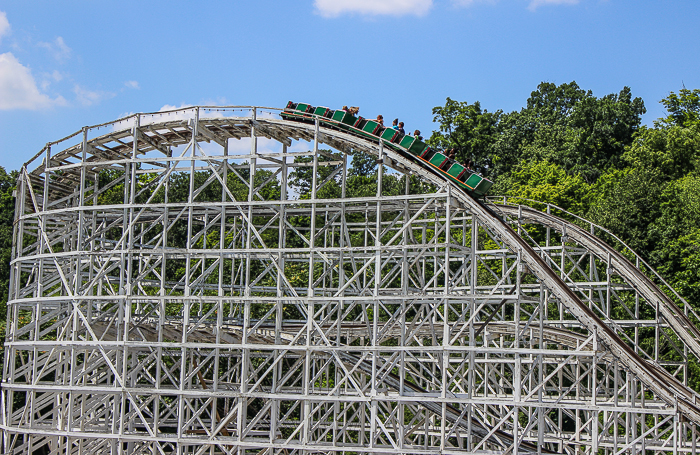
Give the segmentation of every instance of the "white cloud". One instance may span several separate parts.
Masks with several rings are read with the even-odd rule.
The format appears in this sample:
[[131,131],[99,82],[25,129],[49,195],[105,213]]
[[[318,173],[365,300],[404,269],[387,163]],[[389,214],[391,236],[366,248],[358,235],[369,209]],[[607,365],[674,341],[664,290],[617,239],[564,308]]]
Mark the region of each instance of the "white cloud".
[[433,0],[315,0],[314,4],[316,9],[317,13],[324,17],[336,17],[348,13],[356,13],[364,15],[391,15],[395,16],[408,15],[413,15],[420,16],[424,15],[429,11],[433,4]]
[[539,7],[545,5],[560,5],[564,4],[571,5],[578,4],[580,0],[531,0],[528,8],[533,11]]
[[[176,106],[167,104],[160,108],[160,110],[153,115],[158,115],[163,116],[163,119],[173,118],[174,119],[185,119],[194,118],[194,109],[189,109],[195,107],[195,105],[183,103],[179,106]],[[199,114],[200,118],[211,117],[224,117],[232,115],[227,112],[223,111],[200,109]],[[214,106],[218,105],[209,100],[209,102],[202,103],[200,106]],[[241,115],[245,116],[250,114],[240,114],[240,112],[232,114],[236,116]],[[167,112],[169,111],[177,111],[175,112]]]
[[[162,122],[177,121],[183,120],[188,121],[194,119],[195,115],[195,106],[190,104],[183,103],[178,106],[167,104],[162,106],[157,112],[151,113],[141,113],[139,121],[140,125],[144,125]],[[217,109],[200,109],[199,118],[242,117],[250,117],[252,112],[248,109],[219,110]],[[121,115],[119,118],[124,120],[116,121],[112,124],[112,129],[116,131],[133,127],[135,118],[133,112],[129,112]],[[229,153],[234,154],[239,154],[246,150],[250,151],[250,144],[242,146],[240,141],[231,141]],[[260,137],[258,145],[262,151],[268,149],[279,143],[273,140],[270,140]],[[258,111],[257,118],[279,118],[276,113],[265,111]],[[202,103],[211,106],[211,103]]]
[[10,29],[10,25],[5,12],[0,11],[0,39],[1,41],[2,37],[8,34]]
[[51,86],[52,81],[56,82],[60,82],[64,78],[63,74],[56,70],[51,73],[42,73],[42,80],[40,84],[42,90],[45,91]]
[[158,112],[164,112],[169,111],[186,109],[192,107],[194,105],[182,103],[180,106],[176,106],[167,104],[161,107]]
[[140,89],[140,87],[138,81],[132,80],[128,81],[126,81],[124,85],[128,88],[135,89]]
[[[195,117],[192,109],[187,109],[193,106],[189,104],[182,104],[179,106],[165,104],[158,112],[151,114],[143,114],[139,120],[140,125],[144,125],[166,121],[181,120],[188,120]],[[125,119],[113,124],[113,129],[118,130],[130,128],[134,125],[134,112],[128,112],[119,117]],[[177,111],[175,112],[165,112],[167,111]]]
[[[170,105],[166,104],[156,113],[151,116],[153,122],[175,120],[186,120],[193,119],[195,115],[194,105],[184,103],[179,106]],[[226,112],[211,110],[200,109],[199,114],[199,118],[214,117],[224,117],[228,116]],[[201,104],[211,106],[214,104],[208,103]],[[145,115],[142,119],[146,119]],[[241,115],[240,113],[235,115]]]
[[0,110],[23,109],[36,109],[45,108],[55,105],[61,105],[66,103],[64,98],[60,96],[53,100],[45,94],[40,92],[29,68],[21,64],[12,53],[0,54]]
[[71,54],[71,50],[65,43],[62,37],[58,36],[54,41],[50,43],[44,42],[39,42],[38,46],[46,49],[52,54],[55,59],[59,61],[63,61],[67,59]]
[[111,126],[113,131],[117,131],[128,128],[132,128],[133,124],[133,118],[134,112],[129,112],[121,114],[118,118],[126,120],[114,121]]
[[92,91],[85,88],[77,84],[75,84],[73,90],[78,101],[85,106],[89,106],[100,102],[100,101],[114,97],[115,95],[114,93],[101,91]]
[[202,105],[207,106],[223,106],[228,104],[226,98],[221,96],[220,97],[212,98],[207,99],[203,100]]

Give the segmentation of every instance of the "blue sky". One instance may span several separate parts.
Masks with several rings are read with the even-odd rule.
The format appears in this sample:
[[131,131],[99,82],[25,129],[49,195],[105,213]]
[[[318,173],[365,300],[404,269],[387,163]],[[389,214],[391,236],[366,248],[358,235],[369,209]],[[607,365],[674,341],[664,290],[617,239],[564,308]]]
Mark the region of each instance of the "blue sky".
[[165,107],[198,104],[284,106],[289,99],[334,107],[357,104],[366,117],[382,113],[386,119],[401,118],[409,129],[420,128],[425,134],[433,129],[431,107],[444,104],[446,97],[469,102],[480,101],[487,110],[519,110],[540,81],[559,83],[574,81],[601,97],[630,85],[633,95],[644,98],[648,111],[643,120],[648,124],[664,113],[658,100],[681,88],[700,88],[700,2],[696,0],[653,1],[649,0],[281,0],[187,2],[171,1],[5,1],[0,4],[0,166],[16,170],[47,143],[65,136],[85,126],[113,120],[127,113],[159,111]]

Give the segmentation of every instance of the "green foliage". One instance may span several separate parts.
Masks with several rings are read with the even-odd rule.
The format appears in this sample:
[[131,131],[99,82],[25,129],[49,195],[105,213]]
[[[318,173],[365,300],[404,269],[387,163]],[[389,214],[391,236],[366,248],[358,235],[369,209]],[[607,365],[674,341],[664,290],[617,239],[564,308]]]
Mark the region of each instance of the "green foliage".
[[[683,257],[691,257],[693,250],[687,243],[697,237],[697,233],[700,232],[700,175],[688,175],[684,177],[669,183],[664,190],[659,203],[661,213],[659,217],[651,228],[659,239],[657,248],[651,252],[651,259],[654,265],[672,282],[679,278],[679,274],[690,273],[683,263]],[[700,296],[690,293],[685,296],[700,304]],[[690,289],[686,283],[679,287],[675,287],[683,294],[685,293],[679,289]]]
[[600,175],[609,169],[621,167],[623,151],[631,142],[641,123],[641,115],[646,111],[641,98],[632,98],[630,89],[626,86],[617,94],[610,94],[600,98],[594,97],[590,91],[583,90],[574,82],[558,85],[543,82],[531,94],[526,106],[518,112],[503,114],[500,110],[493,113],[482,110],[478,101],[472,104],[454,101],[448,98],[445,106],[432,109],[440,128],[430,138],[430,144],[439,147],[458,147],[458,160],[473,158],[477,166],[491,177],[497,179],[512,172],[524,161],[547,161],[563,168],[571,175],[579,174],[587,183],[594,183]]
[[434,122],[439,122],[439,131],[434,131],[428,141],[431,146],[440,149],[456,148],[456,161],[472,160],[477,163],[485,163],[489,160],[488,152],[496,139],[498,131],[498,124],[502,114],[500,110],[493,113],[481,109],[479,100],[472,104],[455,101],[448,97],[444,106],[433,107]]
[[356,176],[352,176],[348,179],[347,186],[347,195],[350,197],[374,197],[377,193],[377,180],[376,175],[372,176],[358,175]]
[[677,93],[671,92],[669,96],[661,101],[667,110],[669,115],[657,122],[657,125],[664,125],[686,127],[696,125],[700,119],[700,89],[689,90],[684,88]]
[[610,94],[600,98],[594,97],[591,92],[582,90],[575,82],[558,86],[551,83],[541,83],[527,101],[527,107],[516,113],[505,116],[501,126],[502,130],[509,130],[510,134],[497,142],[493,150],[496,156],[502,155],[506,160],[496,161],[496,165],[503,161],[506,170],[516,162],[523,160],[547,160],[562,167],[571,174],[580,174],[587,182],[592,183],[604,172],[610,168],[619,167],[624,147],[630,143],[641,122],[641,115],[646,111],[640,97],[632,100],[630,88],[626,87],[618,94]]
[[686,299],[690,302],[694,303],[694,309],[698,309],[697,303],[700,302],[700,228],[694,228],[686,234],[679,237],[662,246],[660,271],[671,280],[671,285]]
[[[310,198],[310,194],[313,182],[313,158],[310,156],[297,156],[294,160],[293,170],[290,174],[289,185],[304,198]],[[318,163],[317,186],[321,185],[340,167],[330,163],[341,161],[342,157],[338,153],[333,153],[329,150],[319,150]],[[337,185],[340,179],[340,174],[337,174],[329,183],[331,188],[321,189],[317,196],[318,198],[336,197],[340,197],[339,189]]]
[[622,170],[612,170],[601,177],[593,189],[593,196],[594,201],[588,215],[589,219],[609,229],[624,240],[634,250],[646,257],[654,247],[657,237],[650,227],[660,215],[659,201],[663,192],[663,179],[661,173],[654,169],[629,168]]
[[646,111],[641,98],[633,98],[629,88],[598,98],[572,82],[559,85],[543,82],[531,94],[524,109],[514,112],[485,112],[478,101],[471,104],[448,99],[445,105],[432,109],[439,129],[430,137],[430,144],[439,148],[458,147],[460,159],[474,157],[495,183],[492,194],[502,194],[555,204],[608,228],[661,271],[683,294],[695,308],[700,308],[700,296],[697,291],[698,252],[696,247],[700,228],[700,90],[680,90],[661,101],[669,113],[651,126],[641,127],[641,115]]
[[629,165],[634,167],[659,170],[664,180],[672,180],[680,178],[690,172],[697,170],[700,163],[700,123],[684,127],[674,125],[662,128],[642,128],[631,145],[624,154],[624,158]]
[[[605,226],[652,263],[695,309],[700,309],[700,90],[680,90],[661,101],[669,113],[651,126],[641,127],[641,115],[646,111],[642,99],[633,97],[629,88],[599,98],[572,82],[559,85],[543,82],[532,92],[523,110],[507,113],[482,109],[480,102],[462,102],[447,98],[444,106],[435,107],[432,112],[438,126],[427,142],[438,149],[456,148],[458,161],[471,160],[497,184],[491,192],[551,203]],[[225,186],[208,171],[174,171],[164,183],[158,173],[139,173],[135,183],[135,202],[157,204],[188,201],[191,187],[202,188],[194,197],[195,202],[220,201],[223,193],[243,202],[249,199],[250,163],[237,163],[225,176]],[[318,153],[317,198],[341,198],[343,183],[347,198],[375,197],[378,183],[376,157],[358,151],[352,155],[348,176],[338,172],[342,155],[327,149]],[[7,302],[14,208],[12,193],[18,174],[0,169],[0,256],[0,305]],[[245,239],[215,230],[190,240],[186,216],[169,224],[168,246],[177,247],[192,243],[191,248],[244,247]],[[291,192],[301,195],[300,205],[308,203],[314,178],[312,156],[294,158],[289,177]],[[99,188],[103,190],[94,203],[107,206],[125,203],[125,171],[111,170],[99,174]],[[272,172],[258,170],[255,175],[253,200],[276,200],[282,195],[279,180]],[[289,262],[284,272],[293,287],[309,286],[309,272],[321,277],[325,266],[320,261],[310,272],[308,264]],[[293,248],[307,246],[302,237],[311,224],[311,214],[302,212],[289,221],[301,235],[290,231],[285,246]],[[399,195],[406,191],[406,177],[386,170],[382,180],[382,194]],[[363,212],[357,205],[345,215],[348,223],[375,225],[377,212]],[[169,258],[165,275],[168,281],[185,279],[186,259]],[[496,279],[489,269],[503,266],[497,259],[478,264],[480,283]],[[370,245],[377,240],[361,230],[342,240],[352,246]],[[268,247],[278,247],[278,231],[274,221],[259,233]],[[426,217],[425,229],[410,233],[419,241],[432,239],[437,234],[430,218]],[[411,194],[435,191],[412,175],[409,182]],[[229,259],[220,264],[228,278],[243,264]],[[285,317],[303,318],[303,311],[292,304],[283,306]],[[359,305],[347,316],[363,320],[375,316]],[[252,276],[259,276],[266,268],[261,260],[246,264]],[[259,317],[271,308],[268,304],[254,304],[252,316]],[[316,379],[317,387],[332,387],[332,375]],[[160,232],[157,225],[141,239],[145,245]],[[116,240],[124,234],[120,227],[113,227],[106,236]],[[274,273],[261,278],[260,284],[274,288]],[[170,315],[180,314],[185,308],[174,304],[165,311]],[[386,210],[377,216],[390,222],[397,214]],[[257,216],[252,222],[264,227],[271,219]],[[383,278],[394,280],[391,270],[379,270]],[[373,266],[365,272],[365,280],[371,280],[376,270]],[[435,273],[433,264],[425,263],[426,276]],[[212,273],[206,283],[215,283],[219,273]],[[549,310],[555,317],[559,310],[555,304]],[[319,247],[331,237],[316,239]],[[691,372],[698,373],[698,365],[691,363]],[[387,228],[385,241],[395,233]],[[478,244],[485,245],[490,241],[485,236]],[[640,333],[640,337],[653,337],[653,333]],[[204,261],[203,269],[215,263]],[[330,274],[323,280],[339,279]]]
[[4,322],[6,311],[5,306],[8,300],[9,286],[10,268],[9,264],[11,259],[13,232],[14,208],[14,198],[13,194],[18,176],[18,171],[12,171],[8,174],[4,168],[0,166],[0,273],[0,314]]
[[700,187],[700,90],[682,90],[661,101],[669,114],[648,127],[641,127],[641,117],[646,111],[642,99],[633,97],[629,88],[598,98],[573,82],[559,85],[543,82],[531,94],[524,109],[514,112],[485,112],[478,101],[471,104],[448,99],[445,105],[432,109],[439,129],[430,138],[430,145],[439,148],[457,147],[459,159],[474,158],[495,184],[491,194],[503,194],[551,203],[605,226],[665,274],[695,308],[700,308],[699,277]]
[[349,173],[352,176],[357,176],[368,177],[376,173],[377,168],[376,159],[374,156],[363,152],[355,152],[352,158]]
[[0,281],[0,358],[3,362],[0,366],[0,373],[1,375],[4,362],[5,323],[7,315],[7,303],[9,296],[10,264],[12,252],[13,228],[15,201],[13,194],[18,176],[19,175],[17,171],[6,172],[4,168],[0,166]]
[[586,98],[576,105],[570,119],[570,124],[574,132],[573,138],[568,145],[566,159],[571,163],[570,172],[579,172],[587,181],[592,182],[603,172],[611,168],[621,167],[621,156],[625,147],[629,145],[634,135],[638,130],[641,123],[641,115],[646,112],[643,101],[639,98],[632,99],[630,87],[626,87],[617,94],[610,94],[598,99],[587,94]]
[[[692,230],[700,228],[700,176],[694,175],[688,175],[680,179],[669,182],[664,189],[657,204],[661,213],[651,229],[657,233],[661,243],[665,245]],[[652,259],[657,260],[654,255]],[[662,265],[658,260],[657,264]]]
[[504,176],[497,184],[504,194],[511,196],[525,198],[556,205],[577,214],[586,212],[590,203],[591,187],[578,175],[569,175],[561,166],[544,161],[528,161],[519,166],[508,176]]

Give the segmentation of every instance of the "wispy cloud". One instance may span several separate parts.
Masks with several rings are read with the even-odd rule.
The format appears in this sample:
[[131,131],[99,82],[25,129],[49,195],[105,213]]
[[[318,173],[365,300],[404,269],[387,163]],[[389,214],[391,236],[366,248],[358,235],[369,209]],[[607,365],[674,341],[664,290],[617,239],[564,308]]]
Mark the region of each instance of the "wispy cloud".
[[535,11],[538,7],[546,5],[571,5],[578,4],[580,0],[531,0],[528,9]]
[[359,14],[368,16],[385,15],[397,16],[408,15],[423,16],[430,10],[433,4],[433,0],[315,0],[314,4],[317,13],[324,17],[337,17],[344,14]]
[[166,104],[160,108],[158,112],[163,112],[176,110],[181,109],[186,109],[190,107],[194,107],[192,106],[194,105],[183,103],[178,106]]
[[[183,103],[178,106],[166,104],[159,109],[158,113],[154,114],[154,121],[186,119],[194,118],[194,109],[189,109],[195,107],[194,105]],[[199,118],[212,117],[220,117],[225,116],[223,113],[209,110],[209,111],[201,109],[199,113]],[[210,102],[205,102],[199,105],[215,106],[217,104]]]
[[93,91],[85,88],[75,83],[73,90],[76,96],[78,102],[85,106],[90,106],[98,103],[106,99],[113,98],[116,94],[111,92],[97,91]]
[[1,11],[0,12],[0,42],[2,38],[2,37],[8,34],[10,30],[10,25],[5,12]]
[[70,47],[68,47],[62,37],[58,36],[53,42],[39,42],[37,46],[47,49],[57,61],[62,62],[69,58],[72,51]]
[[125,87],[133,89],[140,89],[140,85],[139,85],[138,81],[132,80],[124,82]]
[[[193,111],[189,109],[192,105],[183,103],[179,106],[176,106],[167,104],[161,107],[157,113],[146,115],[142,115],[140,119],[140,124],[142,125],[160,122],[162,121],[183,120],[187,120],[194,117]],[[135,112],[129,112],[120,116],[120,118],[126,118],[126,119],[113,124],[113,129],[118,130],[130,128],[134,125],[134,117],[131,117]],[[168,111],[177,111],[175,112],[166,112]]]
[[59,82],[64,79],[64,75],[57,70],[55,70],[51,73],[43,73],[41,77],[42,80],[40,84],[42,90],[45,91],[48,89],[52,82]]
[[59,97],[52,99],[38,89],[36,82],[29,68],[21,64],[12,53],[0,54],[0,110],[27,109],[32,110],[46,108],[56,105],[62,105],[67,103],[63,97]]
[[222,96],[218,96],[220,97],[212,98],[208,98],[203,100],[201,104],[207,106],[223,106],[228,104],[228,102],[226,98]]

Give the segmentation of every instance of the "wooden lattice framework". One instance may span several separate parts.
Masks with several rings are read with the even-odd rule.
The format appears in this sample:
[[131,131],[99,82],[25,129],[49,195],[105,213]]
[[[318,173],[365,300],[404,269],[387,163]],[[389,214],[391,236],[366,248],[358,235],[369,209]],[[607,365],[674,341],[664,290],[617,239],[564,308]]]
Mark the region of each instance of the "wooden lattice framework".
[[[700,420],[697,394],[689,386],[689,363],[696,363],[700,347],[695,315],[686,305],[679,308],[641,270],[639,260],[616,251],[598,238],[595,226],[523,201],[477,202],[412,161],[373,142],[319,126],[282,120],[273,108],[196,108],[155,114],[140,114],[84,130],[47,146],[23,168],[19,177],[0,420],[5,453],[243,454],[340,453],[696,453],[696,425]],[[375,155],[379,164],[374,194],[348,197],[349,155],[360,152]],[[302,191],[290,187],[291,172],[310,170],[310,187]],[[389,195],[385,183],[390,178],[405,185],[402,194]]]

